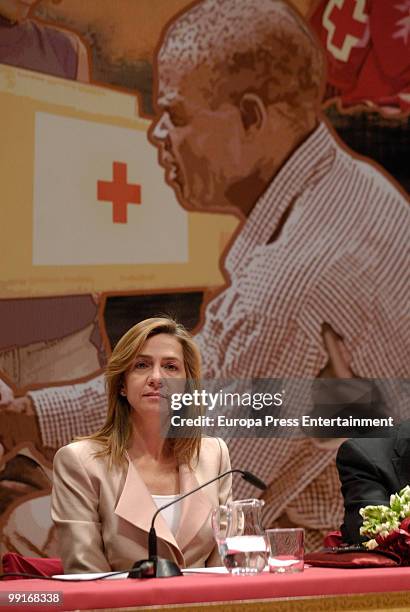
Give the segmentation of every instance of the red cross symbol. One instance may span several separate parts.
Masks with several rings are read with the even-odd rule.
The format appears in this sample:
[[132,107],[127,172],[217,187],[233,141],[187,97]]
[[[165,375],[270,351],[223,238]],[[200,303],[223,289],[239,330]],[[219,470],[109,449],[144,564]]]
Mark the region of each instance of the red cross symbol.
[[332,44],[340,49],[342,49],[345,44],[346,37],[349,35],[359,41],[360,41],[366,32],[367,22],[359,21],[355,18],[355,14],[358,9],[358,0],[344,0],[340,7],[335,4],[328,15],[329,21],[336,27],[332,37]]
[[357,46],[366,44],[366,39],[369,35],[368,22],[369,24],[369,15],[366,11],[366,0],[328,0],[322,19],[323,26],[327,32],[327,36],[326,45],[329,52],[338,60],[342,62],[348,62],[353,49]]
[[112,202],[113,208],[113,223],[127,223],[127,208],[128,204],[141,204],[141,186],[136,184],[127,184],[127,164],[120,162],[113,162],[113,178],[112,182],[102,181],[97,181],[97,199],[100,201],[108,201]]

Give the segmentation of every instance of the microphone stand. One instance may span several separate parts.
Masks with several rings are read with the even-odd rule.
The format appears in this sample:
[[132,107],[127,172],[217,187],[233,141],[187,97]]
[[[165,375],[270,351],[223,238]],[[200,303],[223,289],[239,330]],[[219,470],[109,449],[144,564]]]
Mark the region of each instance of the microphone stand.
[[129,573],[129,578],[139,578],[143,577],[148,578],[159,577],[161,578],[175,576],[181,576],[182,572],[176,563],[168,559],[158,558],[157,551],[157,542],[158,540],[154,524],[159,513],[163,510],[187,497],[214,482],[230,474],[237,473],[241,474],[242,478],[251,484],[262,490],[266,490],[267,486],[262,480],[250,472],[238,469],[231,469],[202,484],[172,501],[158,508],[153,516],[148,537],[148,560],[139,561],[134,564],[133,568]]

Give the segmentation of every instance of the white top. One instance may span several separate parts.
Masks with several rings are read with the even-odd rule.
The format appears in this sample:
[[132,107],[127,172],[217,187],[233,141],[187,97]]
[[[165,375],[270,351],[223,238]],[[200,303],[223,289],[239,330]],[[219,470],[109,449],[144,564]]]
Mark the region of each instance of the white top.
[[[177,530],[179,525],[181,513],[181,503],[176,503],[169,507],[165,509],[160,513],[168,525],[170,529],[174,536],[175,536]],[[181,495],[152,495],[154,503],[158,508],[178,498]]]

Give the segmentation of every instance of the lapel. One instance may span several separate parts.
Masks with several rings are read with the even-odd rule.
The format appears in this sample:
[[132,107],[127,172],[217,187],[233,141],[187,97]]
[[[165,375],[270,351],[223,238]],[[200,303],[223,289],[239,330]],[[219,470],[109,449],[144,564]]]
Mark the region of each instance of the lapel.
[[[152,518],[157,508],[153,501],[152,497],[133,462],[128,458],[128,470],[124,486],[114,512],[119,516],[147,533],[147,539],[151,524]],[[166,541],[180,552],[180,550],[174,537],[166,522],[160,514],[156,517],[155,526],[158,537]]]
[[[209,517],[213,505],[202,489],[181,501],[181,515],[178,529],[175,538],[161,514],[157,516],[155,524],[157,536],[171,545],[181,557],[183,551]],[[153,515],[157,509],[152,497],[133,462],[128,457],[128,470],[124,486],[114,512],[119,516],[147,533],[147,538]],[[181,495],[197,487],[199,483],[193,471],[186,465],[179,465],[180,493]]]
[[[206,494],[204,488],[191,495],[180,502],[182,505],[179,526],[176,534],[176,538],[181,549],[185,549],[192,540],[196,534],[202,527],[205,521],[209,519],[213,505],[210,499]],[[179,466],[180,490],[181,494],[186,493],[199,486],[199,482],[194,471],[191,470],[188,465],[184,464]]]
[[395,456],[391,459],[399,482],[400,489],[410,484],[410,421],[405,421],[399,428],[395,449]]

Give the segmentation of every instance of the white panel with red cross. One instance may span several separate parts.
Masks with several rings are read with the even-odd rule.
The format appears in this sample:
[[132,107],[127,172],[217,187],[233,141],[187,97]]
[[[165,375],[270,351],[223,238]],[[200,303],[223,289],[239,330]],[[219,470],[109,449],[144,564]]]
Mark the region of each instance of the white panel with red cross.
[[188,260],[187,214],[177,202],[171,189],[164,184],[163,171],[158,167],[156,150],[148,143],[145,131],[40,112],[36,113],[35,135],[33,219],[33,265],[145,264],[150,263],[182,263]]

